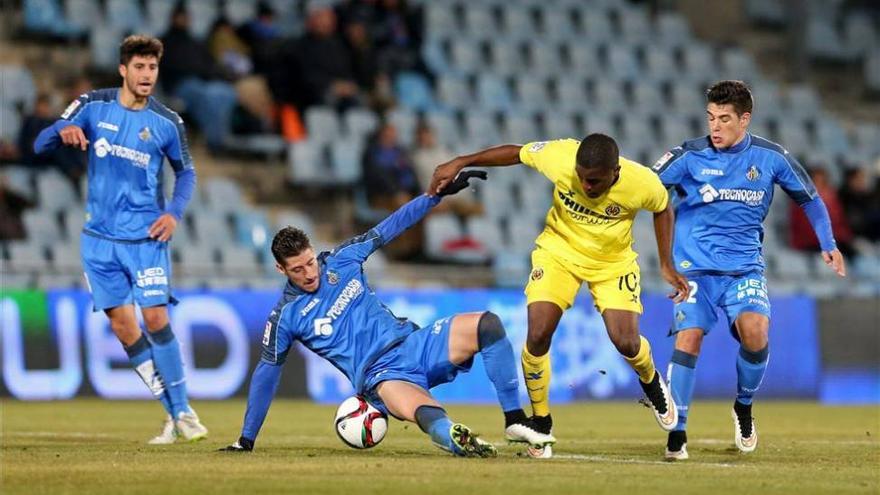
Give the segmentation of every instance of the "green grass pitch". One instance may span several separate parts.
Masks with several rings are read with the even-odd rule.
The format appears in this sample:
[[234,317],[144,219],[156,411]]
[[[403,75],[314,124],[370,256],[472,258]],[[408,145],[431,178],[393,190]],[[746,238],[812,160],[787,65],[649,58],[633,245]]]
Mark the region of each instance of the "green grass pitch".
[[217,493],[247,494],[262,493],[502,494],[631,493],[657,494],[786,493],[801,495],[812,493],[880,493],[880,407],[826,407],[806,402],[758,402],[755,409],[760,441],[756,453],[742,456],[734,447],[729,403],[695,402],[689,428],[691,460],[677,463],[662,462],[665,439],[648,410],[633,402],[587,403],[553,407],[558,441],[553,460],[536,460],[522,457],[523,447],[503,444],[502,417],[495,407],[450,405],[448,409],[454,420],[464,422],[500,446],[498,459],[457,459],[435,448],[416,426],[392,420],[389,433],[381,445],[367,452],[345,447],[332,431],[333,408],[304,401],[278,400],[273,405],[254,452],[246,455],[215,452],[238,437],[245,401],[198,402],[194,404],[212,435],[201,443],[153,447],[144,442],[158,431],[163,413],[154,402],[85,400],[27,403],[6,399],[2,401],[2,436],[0,440],[0,491],[4,494],[33,493],[142,493],[146,494]]

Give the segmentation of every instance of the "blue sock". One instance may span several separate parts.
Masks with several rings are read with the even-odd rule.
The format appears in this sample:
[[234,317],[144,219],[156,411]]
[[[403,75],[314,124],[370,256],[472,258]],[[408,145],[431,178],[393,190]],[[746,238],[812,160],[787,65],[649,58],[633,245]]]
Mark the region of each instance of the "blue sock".
[[142,379],[156,398],[160,401],[168,414],[172,414],[172,410],[171,402],[160,376],[156,372],[152,354],[152,347],[145,336],[141,334],[140,338],[130,346],[123,346],[135,371]]
[[697,360],[697,356],[677,349],[673,352],[667,376],[673,399],[676,404],[678,413],[678,423],[674,431],[685,431],[687,422],[688,413],[693,394],[695,382],[695,368]]
[[518,362],[515,357],[513,349],[500,319],[497,315],[491,312],[487,312],[482,315],[478,324],[478,341],[486,372],[496,391],[501,408],[505,412],[521,410],[519,398],[517,367]]
[[758,351],[750,351],[741,346],[737,358],[736,364],[738,381],[737,386],[737,401],[745,405],[751,405],[753,397],[761,385],[767,365],[769,357],[769,345]]
[[457,449],[450,435],[450,431],[453,424],[446,414],[445,410],[439,407],[433,406],[420,406],[415,413],[415,418],[418,425],[422,431],[430,435],[432,442],[442,448],[451,452],[456,453]]
[[172,417],[177,418],[180,412],[190,412],[187,396],[183,366],[179,345],[169,325],[151,334],[153,342],[153,360],[163,380],[170,399],[173,412]]

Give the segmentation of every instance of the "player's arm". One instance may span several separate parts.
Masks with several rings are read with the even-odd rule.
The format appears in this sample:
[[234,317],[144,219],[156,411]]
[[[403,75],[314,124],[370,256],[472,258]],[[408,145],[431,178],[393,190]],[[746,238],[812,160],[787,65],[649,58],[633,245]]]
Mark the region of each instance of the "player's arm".
[[[269,320],[266,333],[264,335],[262,355],[252,375],[249,388],[247,405],[240,437],[236,442],[222,449],[226,451],[249,451],[253,450],[256,439],[268,413],[269,408],[278,388],[284,363],[292,343],[292,338],[283,323],[283,319],[279,317],[277,321]],[[283,316],[284,309],[279,316]]]
[[34,152],[39,154],[51,151],[62,145],[76,147],[86,151],[89,142],[83,130],[88,118],[86,107],[91,99],[91,92],[80,96],[70,104],[55,123],[41,131],[34,142]]
[[673,148],[660,157],[651,168],[658,176],[665,187],[670,188],[677,186],[682,180],[687,170],[686,161],[686,152],[683,145]]
[[466,167],[495,167],[508,166],[520,163],[520,153],[521,145],[513,144],[507,144],[489,148],[471,154],[459,156],[447,162],[436,167],[427,194],[438,194],[448,184]]
[[837,248],[832,228],[832,224],[826,206],[817,191],[811,179],[799,162],[783,149],[782,159],[778,163],[778,168],[774,179],[786,193],[790,197],[803,209],[819,241],[824,262],[841,277],[846,277],[845,261],[842,254]]
[[165,242],[169,240],[176,229],[178,222],[182,219],[185,209],[193,194],[197,180],[193,161],[188,149],[185,130],[182,119],[175,115],[177,119],[174,136],[165,143],[163,151],[175,174],[175,184],[171,201],[166,209],[166,213],[160,216],[150,227],[148,231],[149,237]]
[[675,219],[673,206],[665,186],[656,176],[650,173],[646,173],[646,182],[641,191],[644,195],[641,207],[652,212],[662,278],[676,290],[670,296],[676,304],[687,299],[690,288],[686,277],[677,271],[674,264],[672,254],[672,244],[674,233],[674,225]]
[[336,247],[331,255],[338,258],[348,258],[362,263],[376,250],[392,241],[427,215],[429,211],[441,201],[442,197],[455,194],[469,186],[469,181],[474,178],[486,179],[486,172],[480,171],[467,171],[459,174],[449,183],[441,189],[437,195],[422,194],[407,203],[387,217],[381,222],[364,234],[355,237]]

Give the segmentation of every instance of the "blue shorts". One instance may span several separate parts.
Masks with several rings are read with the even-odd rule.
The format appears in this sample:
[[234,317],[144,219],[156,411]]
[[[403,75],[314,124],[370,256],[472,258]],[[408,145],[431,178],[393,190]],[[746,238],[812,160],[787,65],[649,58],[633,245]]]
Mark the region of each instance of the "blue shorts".
[[738,340],[738,334],[733,326],[736,319],[742,312],[755,312],[770,317],[771,310],[765,277],[760,271],[739,275],[704,275],[688,276],[691,290],[688,300],[675,305],[674,312],[675,323],[672,333],[691,328],[700,328],[707,335],[718,320],[716,308],[721,308],[725,312],[732,335]]
[[87,284],[93,298],[94,312],[137,302],[142,308],[177,303],[171,292],[171,267],[169,251],[169,243],[150,240],[135,242],[121,242],[100,238],[85,233],[81,235],[81,257]]
[[364,395],[371,404],[387,414],[388,410],[380,399],[376,389],[381,382],[392,380],[398,380],[412,383],[428,390],[438,385],[453,381],[459,372],[468,372],[472,365],[473,359],[459,366],[449,361],[449,339],[452,317],[447,317],[439,320],[410,334],[403,342],[389,350],[366,370],[364,385]]

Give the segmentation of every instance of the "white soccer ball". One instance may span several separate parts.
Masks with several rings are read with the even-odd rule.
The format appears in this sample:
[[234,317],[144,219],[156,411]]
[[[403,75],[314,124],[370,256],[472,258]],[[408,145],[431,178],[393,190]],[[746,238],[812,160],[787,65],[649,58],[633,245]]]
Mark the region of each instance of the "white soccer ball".
[[387,415],[377,409],[360,396],[351,396],[341,403],[336,412],[335,421],[335,429],[337,434],[344,443],[352,448],[361,449],[371,448],[380,443],[387,433],[388,421]]

